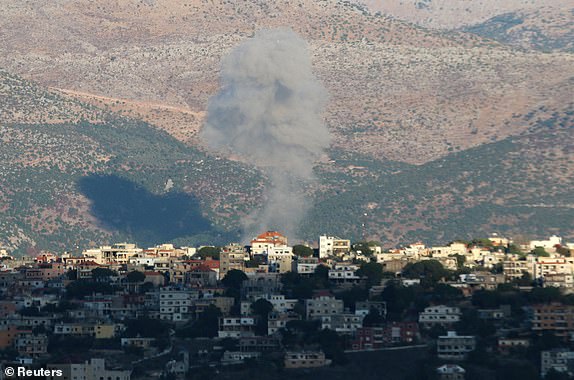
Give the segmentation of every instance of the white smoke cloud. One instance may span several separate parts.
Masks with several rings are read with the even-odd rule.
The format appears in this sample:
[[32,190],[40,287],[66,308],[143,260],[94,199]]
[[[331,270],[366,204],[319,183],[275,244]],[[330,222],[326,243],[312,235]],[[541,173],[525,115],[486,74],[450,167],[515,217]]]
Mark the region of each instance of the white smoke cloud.
[[245,161],[262,169],[269,178],[270,184],[266,191],[266,204],[244,221],[244,232],[248,238],[261,231],[269,229],[277,229],[293,237],[299,222],[309,205],[303,193],[303,187],[313,181],[313,165],[329,144],[329,132],[321,117],[328,98],[326,90],[313,74],[306,42],[290,29],[259,30],[255,36],[236,47],[222,62],[220,91],[209,100],[207,120],[200,135],[208,146],[223,153],[238,155]]

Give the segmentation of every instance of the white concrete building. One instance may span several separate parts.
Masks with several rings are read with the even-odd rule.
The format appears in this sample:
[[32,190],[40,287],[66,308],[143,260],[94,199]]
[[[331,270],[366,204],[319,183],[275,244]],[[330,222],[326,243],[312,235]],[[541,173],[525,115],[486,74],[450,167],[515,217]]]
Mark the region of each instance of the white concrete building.
[[160,289],[159,294],[159,305],[160,319],[176,322],[185,321],[190,318],[191,308],[193,301],[199,298],[198,292],[187,289],[177,289],[166,287]]
[[554,251],[554,247],[557,245],[562,245],[562,238],[558,236],[554,235],[547,240],[536,240],[530,241],[529,248],[530,246],[530,250],[532,250],[538,247],[541,247],[548,251]]
[[436,306],[430,306],[425,308],[423,312],[419,313],[419,322],[426,327],[430,327],[434,325],[447,325],[455,323],[459,321],[461,317],[461,313],[460,308],[456,307],[451,307],[443,305]]
[[333,236],[323,235],[319,237],[319,257],[320,259],[335,255],[335,256],[343,254],[350,252],[351,248],[351,244],[350,240],[340,238]]

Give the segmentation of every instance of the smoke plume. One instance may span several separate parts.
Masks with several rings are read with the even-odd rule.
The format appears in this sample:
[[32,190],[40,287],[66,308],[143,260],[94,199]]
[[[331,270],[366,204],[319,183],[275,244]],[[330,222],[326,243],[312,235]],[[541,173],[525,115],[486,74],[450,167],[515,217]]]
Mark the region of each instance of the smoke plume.
[[243,226],[245,237],[250,238],[255,234],[270,229],[276,229],[293,237],[299,222],[310,205],[305,198],[303,189],[313,181],[313,164],[329,144],[329,132],[321,118],[327,99],[327,92],[313,74],[306,42],[290,29],[259,30],[255,36],[236,47],[222,62],[220,91],[209,100],[207,120],[202,130],[202,137],[208,146],[223,153],[238,155],[245,161],[262,169],[270,180],[265,192],[265,202],[262,208],[245,219]]

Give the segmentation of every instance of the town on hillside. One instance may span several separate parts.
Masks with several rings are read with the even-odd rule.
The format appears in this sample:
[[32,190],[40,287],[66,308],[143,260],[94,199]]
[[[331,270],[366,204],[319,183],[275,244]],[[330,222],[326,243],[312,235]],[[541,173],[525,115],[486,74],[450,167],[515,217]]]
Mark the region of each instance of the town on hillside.
[[[498,235],[466,241],[456,240],[442,246],[429,247],[420,242],[389,250],[372,241],[353,241],[323,234],[314,245],[289,245],[286,235],[270,230],[252,239],[248,245],[233,243],[225,246],[177,247],[170,243],[143,249],[132,243],[121,243],[84,250],[81,254],[43,252],[37,256],[14,257],[5,249],[0,249],[0,360],[3,366],[0,378],[9,379],[7,368],[59,370],[61,375],[35,378],[79,380],[181,379],[336,378],[335,373],[367,379],[437,379],[441,380],[504,379],[573,379],[574,371],[574,245],[555,235],[545,240],[512,240]],[[393,368],[402,365],[400,377]]]

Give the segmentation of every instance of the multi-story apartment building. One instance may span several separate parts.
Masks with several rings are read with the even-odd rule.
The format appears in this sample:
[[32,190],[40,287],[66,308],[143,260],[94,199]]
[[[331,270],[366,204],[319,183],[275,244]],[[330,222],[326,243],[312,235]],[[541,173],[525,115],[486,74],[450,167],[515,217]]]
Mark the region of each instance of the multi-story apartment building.
[[292,271],[293,271],[301,275],[310,275],[314,274],[317,267],[321,264],[318,258],[314,257],[299,257],[292,262]]
[[569,339],[574,332],[574,306],[570,305],[564,305],[560,303],[552,303],[550,304],[540,304],[532,306],[532,331],[539,333],[546,331],[553,332],[555,335],[564,339]]
[[459,321],[461,317],[461,313],[460,308],[456,307],[451,307],[443,305],[439,305],[437,306],[430,306],[425,308],[423,312],[419,313],[419,322],[425,327],[430,327],[434,325],[441,325],[445,326],[450,325]]
[[280,233],[276,231],[268,231],[259,235],[251,241],[251,253],[255,255],[259,254],[263,254],[267,252],[269,248],[277,246],[288,246],[288,241],[286,237]]
[[459,365],[453,364],[446,364],[437,368],[436,371],[438,376],[438,380],[465,380],[465,372],[464,368],[460,367]]
[[193,301],[199,298],[199,294],[197,291],[188,289],[178,289],[167,287],[159,289],[159,305],[160,319],[173,321],[176,322],[185,321],[190,318],[191,308]]
[[510,281],[522,278],[524,272],[528,273],[533,277],[535,277],[536,267],[536,261],[534,256],[527,256],[525,260],[521,260],[515,257],[511,257],[510,259],[503,261],[503,272],[507,281]]
[[321,351],[304,351],[302,352],[286,352],[285,357],[284,364],[285,362],[285,368],[305,368],[322,367],[330,364],[330,360],[326,359],[325,354]]
[[319,258],[321,259],[326,258],[330,256],[337,256],[345,254],[350,252],[351,248],[351,244],[350,240],[338,238],[339,237],[323,235],[319,237]]
[[135,244],[123,243],[120,243],[109,246],[103,246],[99,248],[86,250],[82,253],[83,256],[92,260],[98,264],[109,264],[113,263],[118,264],[127,264],[130,258],[142,252],[142,249],[138,248]]
[[224,317],[219,319],[219,325],[218,338],[234,338],[251,337],[255,335],[254,331],[256,323],[255,318],[251,317]]
[[547,351],[541,351],[541,377],[544,378],[549,371],[552,370],[562,373],[564,373],[570,376],[574,375],[574,352],[567,349],[555,349]]
[[543,279],[543,287],[555,287],[559,288],[564,293],[572,293],[574,290],[574,274],[567,274],[563,273],[561,274],[546,274]]
[[60,380],[64,379],[71,380],[100,380],[104,379],[123,380],[130,380],[131,374],[131,370],[117,369],[106,369],[105,359],[99,358],[93,358],[88,361],[81,363],[74,364],[70,363],[60,364],[49,364],[45,367],[50,370],[62,370],[62,376],[57,376],[47,377],[48,380]]
[[232,244],[223,248],[220,254],[220,266],[219,273],[220,279],[224,278],[227,273],[231,270],[238,270],[245,271],[245,263],[247,255],[244,249],[241,245],[237,244]]
[[357,329],[361,328],[364,317],[359,315],[347,313],[340,313],[342,314],[325,315],[321,316],[321,328],[333,330],[341,334],[351,334],[357,331]]
[[328,276],[329,280],[339,284],[354,284],[359,283],[361,278],[356,273],[360,266],[349,263],[336,263],[329,270]]
[[476,347],[476,338],[473,336],[458,336],[455,331],[448,331],[447,335],[438,337],[437,344],[437,355],[439,359],[448,360],[464,360],[470,352],[474,351]]
[[48,342],[48,337],[44,334],[40,334],[27,333],[23,334],[19,334],[15,341],[15,345],[17,350],[19,354],[28,357],[36,357],[41,356],[47,354]]
[[306,299],[305,301],[306,319],[320,319],[320,317],[332,315],[339,314],[343,313],[344,307],[343,301],[339,300],[332,296],[328,295],[319,295],[310,299]]
[[272,246],[267,249],[266,254],[267,262],[269,267],[268,271],[273,273],[285,273],[291,271],[293,258],[292,247],[284,245],[275,245],[277,246]]

